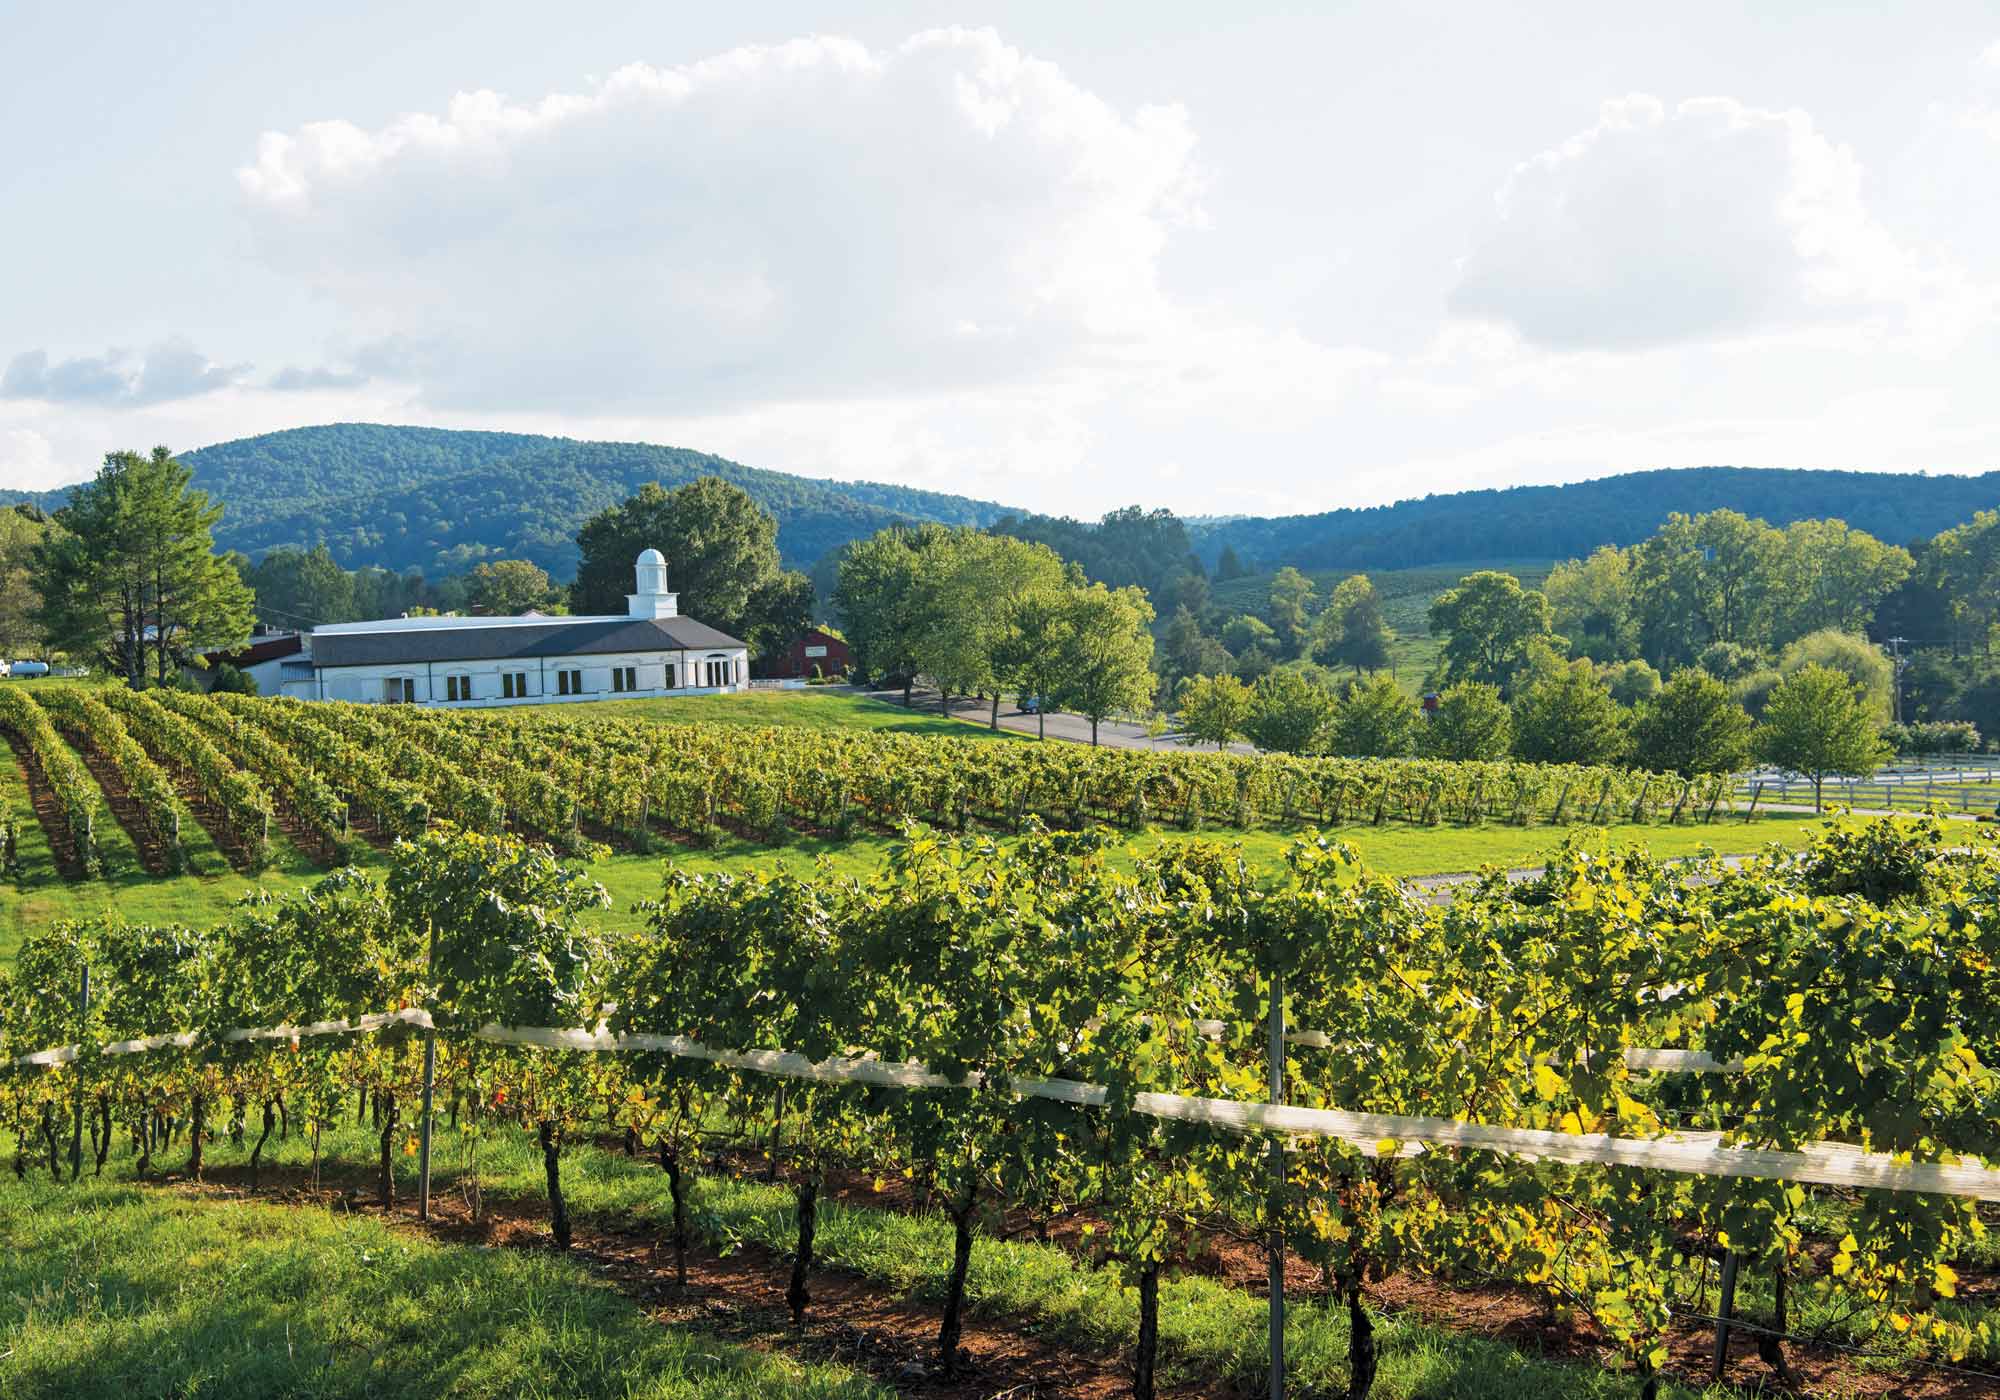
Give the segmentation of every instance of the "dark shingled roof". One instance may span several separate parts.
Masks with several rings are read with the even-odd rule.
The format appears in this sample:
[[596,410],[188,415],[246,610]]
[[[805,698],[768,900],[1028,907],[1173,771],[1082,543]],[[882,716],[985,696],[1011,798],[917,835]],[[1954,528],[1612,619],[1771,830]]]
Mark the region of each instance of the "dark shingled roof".
[[659,619],[612,618],[599,621],[425,628],[376,632],[316,632],[313,637],[313,660],[318,667],[458,661],[551,658],[615,653],[743,648],[745,643],[687,617]]

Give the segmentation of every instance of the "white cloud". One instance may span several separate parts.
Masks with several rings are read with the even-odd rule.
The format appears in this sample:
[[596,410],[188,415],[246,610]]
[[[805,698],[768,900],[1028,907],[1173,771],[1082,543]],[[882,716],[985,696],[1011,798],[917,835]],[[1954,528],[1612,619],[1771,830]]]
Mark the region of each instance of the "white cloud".
[[1198,217],[1191,125],[1175,106],[1121,111],[987,31],[944,30],[878,53],[849,40],[820,38],[733,52],[682,68],[625,67],[588,91],[517,104],[491,92],[459,93],[442,114],[411,114],[373,132],[339,121],[265,135],[240,177],[264,256],[320,288],[349,314],[357,341],[389,340],[428,400],[440,406],[674,412],[842,395],[922,394],[1043,377],[1062,367],[1117,360],[1178,327],[1155,273],[1170,231]]
[[121,349],[52,362],[44,350],[18,352],[0,373],[0,398],[36,400],[51,403],[107,405],[147,405],[206,394],[238,384],[249,371],[248,365],[221,365],[204,355],[183,339],[173,338],[155,345],[140,356]]
[[324,366],[303,367],[287,365],[271,377],[267,387],[278,392],[315,392],[334,389],[352,389],[367,383],[370,376],[364,371],[357,369],[342,370]]
[[1691,99],[1669,109],[1655,97],[1635,95],[1604,103],[1598,124],[1517,167],[1497,195],[1497,222],[1466,260],[1449,301],[1454,313],[1509,324],[1531,343],[1556,348],[1636,348],[1806,328],[1865,326],[1874,332],[1949,329],[1951,307],[1965,292],[1955,272],[1903,248],[1872,217],[1863,198],[1862,170],[1850,151],[1827,140],[1803,111],[1764,111],[1727,98]]
[[26,427],[0,428],[0,487],[18,490],[41,490],[63,484],[75,475],[59,466],[51,443],[41,433]]

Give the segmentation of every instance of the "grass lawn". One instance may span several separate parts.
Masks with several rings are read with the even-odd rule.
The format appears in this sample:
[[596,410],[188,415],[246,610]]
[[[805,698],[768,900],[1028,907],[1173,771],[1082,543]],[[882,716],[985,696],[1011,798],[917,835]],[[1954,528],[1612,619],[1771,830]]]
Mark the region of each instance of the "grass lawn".
[[953,737],[1019,740],[1019,735],[970,725],[958,720],[913,710],[844,691],[815,687],[784,691],[759,690],[735,694],[583,702],[549,706],[528,706],[501,713],[541,714],[554,713],[606,718],[645,718],[673,722],[723,723],[750,726],[794,725],[817,729],[869,730]]
[[[806,1372],[788,1362],[655,1325],[580,1269],[550,1254],[433,1245],[376,1217],[198,1199],[124,1183],[130,1164],[122,1139],[102,1184],[0,1183],[0,1347],[0,1392],[22,1396],[458,1395],[871,1396],[883,1394],[834,1371]],[[1455,1395],[1493,1400],[1595,1400],[1633,1393],[1633,1379],[1586,1364],[1552,1364],[1491,1340],[1445,1331],[1405,1314],[1378,1318],[1381,1400]],[[1051,1246],[976,1238],[967,1285],[972,1316],[1013,1319],[1051,1337],[1115,1353],[1136,1339],[1137,1297],[1114,1276]],[[1218,1279],[1187,1275],[1162,1282],[1160,1315],[1163,1380],[1251,1387],[1262,1373],[1266,1313],[1260,1298]],[[940,1217],[821,1202],[815,1251],[819,1261],[931,1306],[941,1298],[951,1256],[951,1227]],[[654,1164],[589,1147],[566,1152],[563,1185],[578,1223],[634,1221],[665,1236],[672,1220],[665,1178]],[[716,1248],[762,1244],[784,1257],[796,1235],[789,1188],[700,1176],[689,1215],[702,1242]],[[1338,1394],[1346,1376],[1346,1312],[1299,1299],[1288,1310],[1288,1367],[1300,1394]],[[487,1197],[539,1206],[543,1198],[540,1156],[528,1134],[506,1128],[485,1134],[478,1151]],[[327,1180],[367,1187],[374,1137],[349,1125],[326,1135]],[[267,1164],[304,1168],[306,1145],[300,1136],[266,1147]],[[436,1167],[439,1194],[454,1193],[457,1150],[447,1133]],[[208,1150],[212,1170],[241,1161],[247,1152],[219,1138]],[[393,1157],[405,1202],[414,1192],[412,1159]]]
[[[1373,869],[1400,877],[1474,871],[1488,864],[1510,867],[1533,865],[1568,836],[1598,833],[1611,846],[1641,845],[1662,857],[1690,855],[1706,846],[1722,854],[1755,851],[1773,842],[1800,845],[1819,820],[1794,813],[1711,825],[1570,827],[1354,825],[1324,833],[1355,846]],[[130,861],[112,878],[71,883],[59,879],[40,826],[30,822],[22,834],[23,878],[17,883],[0,881],[0,957],[9,956],[27,933],[56,919],[115,913],[136,921],[205,924],[219,920],[242,895],[258,888],[280,893],[298,888],[323,874],[287,845],[281,861],[256,878],[219,872],[169,879],[146,876]],[[896,838],[872,834],[844,842],[802,838],[777,847],[735,840],[706,851],[664,843],[652,854],[617,853],[591,867],[615,903],[603,920],[609,928],[635,928],[641,923],[632,906],[658,896],[663,867],[669,859],[688,869],[739,871],[782,864],[804,873],[822,859],[838,874],[865,875],[885,857]],[[1274,870],[1297,832],[1212,830],[1197,835],[1161,829],[1132,838],[1131,849],[1146,850],[1156,841],[1216,840],[1241,842],[1251,862]],[[387,856],[370,850],[364,864],[385,869]]]
[[888,1400],[891,1393],[840,1367],[807,1367],[688,1329],[661,1325],[579,1265],[552,1254],[433,1243],[373,1218],[243,1202],[192,1199],[119,1181],[113,1176],[68,1187],[10,1181],[0,1188],[0,1392],[14,1400],[137,1400],[141,1397],[435,1397],[566,1396],[666,1400],[759,1400],[776,1394],[835,1400]]

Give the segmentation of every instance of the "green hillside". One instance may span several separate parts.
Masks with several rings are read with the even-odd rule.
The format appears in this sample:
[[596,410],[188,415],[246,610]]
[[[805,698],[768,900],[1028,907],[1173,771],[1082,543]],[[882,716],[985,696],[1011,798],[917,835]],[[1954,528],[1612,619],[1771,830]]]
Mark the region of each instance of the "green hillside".
[[[337,424],[268,434],[181,453],[197,484],[228,508],[217,534],[218,546],[256,556],[275,547],[326,545],[341,564],[453,574],[489,557],[529,558],[563,580],[574,575],[577,561],[575,534],[583,520],[652,480],[671,487],[711,474],[739,485],[777,518],[779,548],[788,566],[807,567],[832,549],[900,521],[987,525],[1004,513],[997,504],[893,485],[823,481],[748,467],[707,453],[646,444],[589,442],[527,435],[361,424]],[[28,497],[49,508],[61,504],[64,493],[0,493],[0,502]]]
[[[1403,569],[1338,569],[1305,571],[1314,584],[1313,609],[1323,606],[1335,587],[1354,572],[1365,572],[1377,590],[1385,622],[1396,635],[1390,650],[1392,672],[1406,690],[1416,695],[1438,660],[1439,644],[1428,632],[1427,612],[1434,597],[1457,584],[1465,574],[1486,568],[1515,574],[1527,588],[1541,588],[1554,562],[1546,558],[1498,558]],[[1262,616],[1268,602],[1273,570],[1213,584],[1210,592],[1216,608],[1225,615],[1241,613]]]
[[1652,533],[1670,512],[1698,513],[1727,508],[1781,526],[1803,518],[1839,518],[1890,543],[1905,544],[1968,520],[1977,510],[2000,508],[2000,472],[1971,476],[1713,466],[1633,472],[1560,486],[1525,486],[1434,495],[1379,507],[1272,518],[1245,518],[1192,522],[1189,529],[1200,557],[1212,565],[1226,545],[1252,567],[1345,570],[1397,569],[1506,555],[1551,558],[1583,557],[1601,544],[1630,545]]

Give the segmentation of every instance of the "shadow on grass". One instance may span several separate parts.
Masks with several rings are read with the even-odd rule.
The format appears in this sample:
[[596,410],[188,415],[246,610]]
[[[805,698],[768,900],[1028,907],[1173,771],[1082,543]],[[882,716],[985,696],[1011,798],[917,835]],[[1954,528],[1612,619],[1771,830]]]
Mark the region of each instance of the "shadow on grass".
[[434,1244],[395,1233],[380,1221],[308,1209],[191,1199],[112,1183],[64,1188],[8,1181],[0,1193],[0,1393],[14,1400],[164,1397],[555,1395],[739,1400],[786,1394],[830,1400],[884,1400],[887,1392],[839,1368],[807,1367],[649,1320],[637,1307],[566,1259],[529,1252]]

